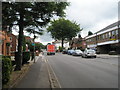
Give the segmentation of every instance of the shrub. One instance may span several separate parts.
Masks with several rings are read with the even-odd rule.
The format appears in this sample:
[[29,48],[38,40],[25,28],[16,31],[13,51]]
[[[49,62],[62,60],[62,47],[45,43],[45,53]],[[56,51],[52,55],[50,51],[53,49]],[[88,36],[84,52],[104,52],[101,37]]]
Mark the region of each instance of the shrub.
[[11,58],[10,60],[9,56],[3,56],[2,59],[2,81],[3,85],[7,83],[10,79],[10,75],[12,71],[12,67]]
[[31,60],[33,60],[35,56],[34,57],[34,52],[31,52]]
[[2,58],[9,58],[11,61],[11,56],[2,56]]
[[62,52],[64,48],[59,46],[60,53],[61,52]]
[[27,63],[30,59],[30,52],[26,51],[24,52],[23,53],[23,59],[22,64],[23,64]]

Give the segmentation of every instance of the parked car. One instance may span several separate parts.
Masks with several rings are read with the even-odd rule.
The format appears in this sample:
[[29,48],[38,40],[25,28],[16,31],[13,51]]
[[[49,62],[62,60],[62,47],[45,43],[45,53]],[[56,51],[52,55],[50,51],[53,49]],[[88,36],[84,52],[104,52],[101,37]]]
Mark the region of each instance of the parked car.
[[115,51],[111,51],[110,50],[109,55],[117,55],[117,52]]
[[83,52],[80,50],[76,50],[71,54],[74,56],[81,56]]
[[68,50],[68,55],[73,55],[71,54],[75,51],[72,49],[70,50]]
[[92,57],[96,58],[96,51],[91,49],[85,49],[85,50],[82,55],[82,57]]
[[67,54],[67,50],[63,50],[62,53],[63,54]]

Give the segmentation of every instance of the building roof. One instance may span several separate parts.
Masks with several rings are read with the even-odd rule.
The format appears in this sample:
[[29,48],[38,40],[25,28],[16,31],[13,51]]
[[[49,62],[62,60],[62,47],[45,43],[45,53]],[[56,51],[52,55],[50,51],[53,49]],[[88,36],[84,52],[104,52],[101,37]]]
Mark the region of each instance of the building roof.
[[25,39],[31,39],[31,37],[27,36],[25,36]]
[[41,42],[36,42],[34,43],[39,44]]
[[109,25],[106,27],[96,32],[92,35],[91,35],[84,37],[84,38],[88,39],[86,38],[90,38],[96,36],[97,33],[102,32],[109,29],[116,27],[118,27],[120,25],[120,21],[118,21],[114,23]]
[[[56,40],[52,43],[61,43],[63,41],[59,40]],[[67,43],[69,41],[64,40],[64,43]]]

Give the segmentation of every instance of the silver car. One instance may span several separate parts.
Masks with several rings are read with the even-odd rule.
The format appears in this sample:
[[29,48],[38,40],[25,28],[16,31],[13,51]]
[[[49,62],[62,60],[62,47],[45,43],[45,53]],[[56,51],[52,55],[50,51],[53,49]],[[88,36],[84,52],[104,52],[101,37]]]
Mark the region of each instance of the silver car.
[[80,56],[84,53],[80,50],[76,50],[71,54],[74,56]]
[[96,58],[96,51],[91,49],[87,49],[83,52],[82,57],[92,57]]
[[72,49],[70,50],[68,50],[68,55],[73,55],[71,54],[75,51]]

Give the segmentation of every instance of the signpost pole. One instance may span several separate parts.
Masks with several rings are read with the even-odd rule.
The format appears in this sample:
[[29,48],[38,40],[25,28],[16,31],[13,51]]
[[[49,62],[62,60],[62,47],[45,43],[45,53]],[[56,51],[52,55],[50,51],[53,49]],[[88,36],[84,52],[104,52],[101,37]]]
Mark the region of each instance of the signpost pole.
[[35,62],[35,42],[34,44],[34,64]]
[[[35,44],[36,43],[32,43],[33,48],[33,52],[34,62],[35,64]],[[34,40],[32,41],[34,42]]]

